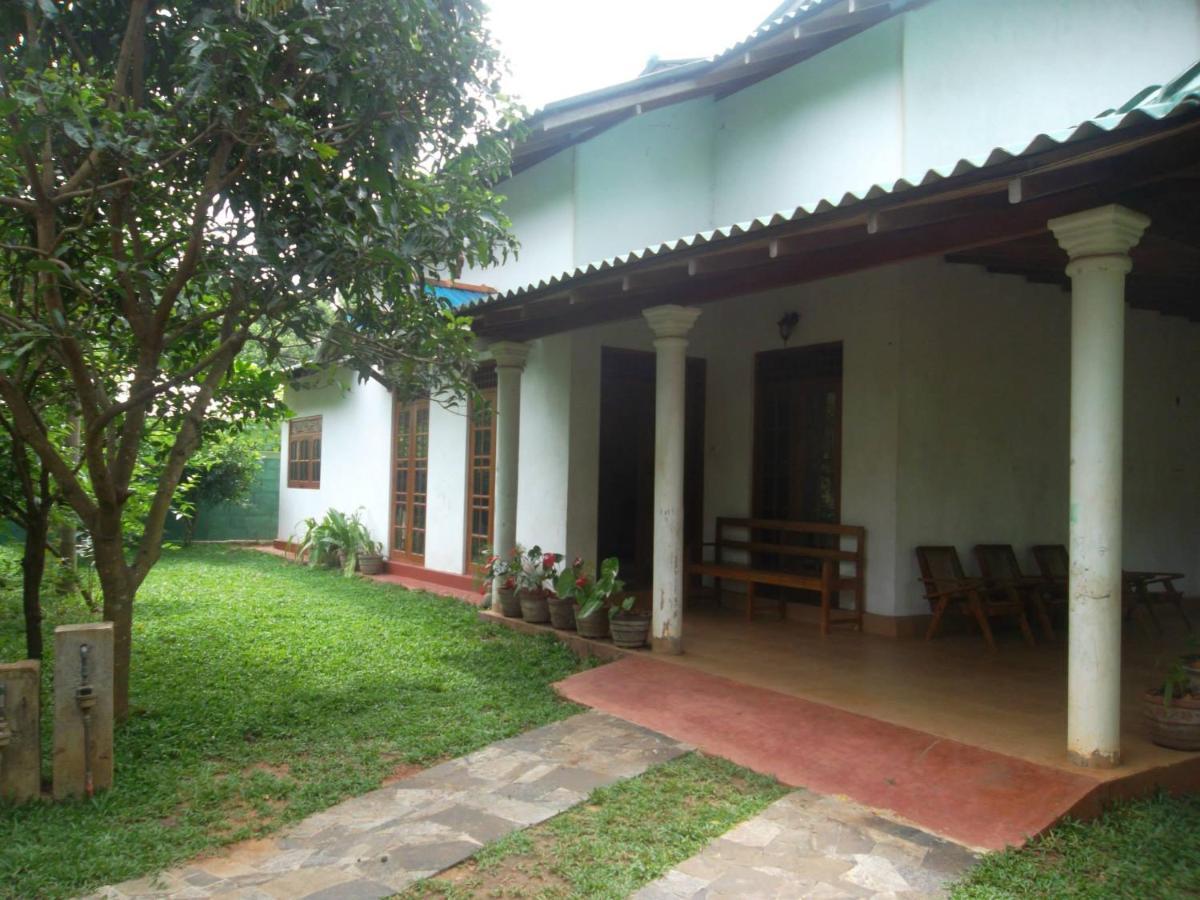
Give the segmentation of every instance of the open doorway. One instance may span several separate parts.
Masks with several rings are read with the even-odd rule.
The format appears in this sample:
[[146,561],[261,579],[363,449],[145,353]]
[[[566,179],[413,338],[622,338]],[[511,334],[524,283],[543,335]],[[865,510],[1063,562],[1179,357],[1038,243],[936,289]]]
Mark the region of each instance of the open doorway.
[[[616,556],[620,561],[621,575],[631,590],[649,589],[652,580],[656,357],[654,353],[602,347],[600,398],[599,489],[597,545],[598,559]],[[684,546],[698,547],[702,533],[704,412],[706,367],[704,359],[688,358],[686,374],[684,512]]]

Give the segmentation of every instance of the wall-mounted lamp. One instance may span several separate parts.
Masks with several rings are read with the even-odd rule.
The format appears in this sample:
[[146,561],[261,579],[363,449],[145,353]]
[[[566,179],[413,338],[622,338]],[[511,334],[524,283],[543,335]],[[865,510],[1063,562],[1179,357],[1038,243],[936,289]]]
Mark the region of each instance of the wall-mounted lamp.
[[799,312],[791,311],[782,316],[776,324],[782,341],[786,346],[800,320]]

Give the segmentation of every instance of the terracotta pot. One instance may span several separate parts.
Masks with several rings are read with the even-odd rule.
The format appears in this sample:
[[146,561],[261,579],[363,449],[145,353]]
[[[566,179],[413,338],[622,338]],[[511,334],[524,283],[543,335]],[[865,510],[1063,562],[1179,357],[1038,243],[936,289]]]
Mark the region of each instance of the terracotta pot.
[[577,611],[575,617],[576,628],[580,636],[591,639],[602,639],[609,637],[609,617],[607,608],[601,607],[586,616],[580,616]]
[[520,618],[522,614],[521,604],[514,590],[501,588],[497,593],[499,604],[499,610],[503,616],[510,618]]
[[377,575],[383,573],[383,560],[381,556],[376,554],[358,554],[357,559],[357,568],[360,573],[366,575]]
[[629,613],[625,612],[618,615],[611,620],[611,629],[614,644],[618,647],[626,649],[636,649],[645,646],[648,636],[651,622],[650,615],[643,613]]
[[554,628],[564,630],[572,630],[576,629],[575,601],[570,598],[549,597],[547,600],[549,607],[550,622]]
[[525,621],[532,623],[547,623],[550,619],[549,605],[544,593],[521,590],[518,594],[522,615]]
[[1169,706],[1164,704],[1161,690],[1157,689],[1144,693],[1142,703],[1144,716],[1150,728],[1150,738],[1157,745],[1180,750],[1200,750],[1200,695],[1193,694],[1173,698]]

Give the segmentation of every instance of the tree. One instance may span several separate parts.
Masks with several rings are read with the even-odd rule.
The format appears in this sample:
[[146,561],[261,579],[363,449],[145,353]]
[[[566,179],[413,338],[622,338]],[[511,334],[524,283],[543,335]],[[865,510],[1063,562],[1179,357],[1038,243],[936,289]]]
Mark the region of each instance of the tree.
[[[133,600],[159,555],[164,521],[212,410],[253,412],[258,381],[237,360],[248,345],[271,367],[335,361],[406,394],[439,389],[460,396],[470,392],[470,324],[424,290],[429,279],[502,259],[513,247],[492,185],[508,171],[510,111],[498,94],[499,59],[487,41],[481,0],[301,0],[293,3],[181,0],[12,0],[0,8],[0,216],[0,233],[33,282],[32,301],[20,306],[0,296],[0,392],[19,438],[28,444],[90,534],[107,619],[115,623],[117,716],[127,715]],[[14,373],[23,359],[43,354],[77,399],[81,436],[78,465],[38,418],[35,403]],[[130,504],[147,499],[133,541],[128,533]]]

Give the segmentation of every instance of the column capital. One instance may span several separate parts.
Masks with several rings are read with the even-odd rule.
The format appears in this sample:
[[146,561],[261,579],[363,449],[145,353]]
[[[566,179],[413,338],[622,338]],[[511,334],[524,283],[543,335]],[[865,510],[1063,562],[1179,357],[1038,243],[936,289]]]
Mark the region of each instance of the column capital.
[[693,307],[685,307],[677,305],[661,305],[643,310],[643,315],[657,338],[685,338],[690,331],[701,311]]
[[506,341],[493,342],[488,348],[499,369],[503,367],[523,369],[529,353],[529,345],[525,343]]
[[1151,220],[1146,216],[1120,205],[1112,204],[1049,220],[1048,226],[1061,246],[1068,254],[1072,262],[1091,257],[1126,256],[1129,250],[1138,243]]

